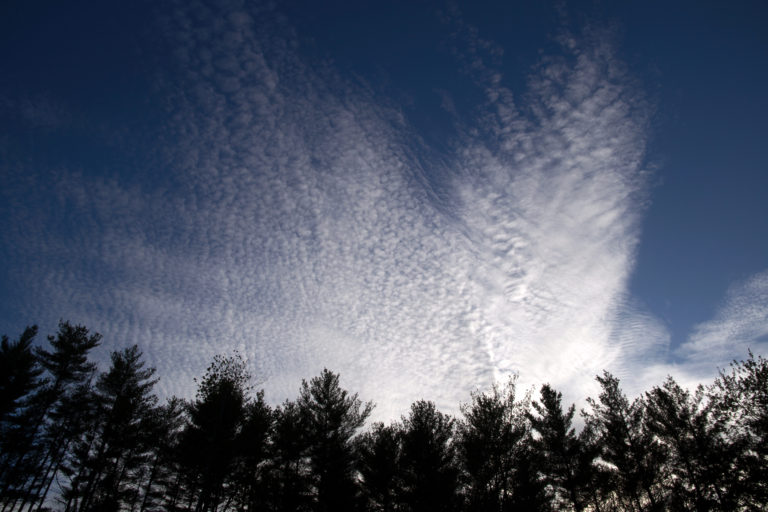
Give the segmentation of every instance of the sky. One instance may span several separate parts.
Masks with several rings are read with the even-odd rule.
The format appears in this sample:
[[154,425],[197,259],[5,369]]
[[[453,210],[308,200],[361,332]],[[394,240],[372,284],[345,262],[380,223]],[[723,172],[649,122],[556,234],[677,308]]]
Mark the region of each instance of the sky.
[[455,413],[471,394],[516,375],[521,392],[548,382],[577,404],[598,392],[594,376],[608,369],[632,397],[672,376],[685,385],[710,382],[730,361],[768,352],[768,38],[768,9],[763,2],[339,2],[230,2],[4,2],[0,8],[0,194],[0,332],[16,337],[29,323],[52,335],[60,318],[84,325],[105,336],[94,356],[105,369],[111,352],[137,343],[159,375],[159,394],[193,397],[197,378],[216,354],[241,353],[270,402],[296,397],[301,382],[328,368],[341,374],[342,386],[376,403],[374,419],[397,419],[415,399],[431,399],[443,410]]

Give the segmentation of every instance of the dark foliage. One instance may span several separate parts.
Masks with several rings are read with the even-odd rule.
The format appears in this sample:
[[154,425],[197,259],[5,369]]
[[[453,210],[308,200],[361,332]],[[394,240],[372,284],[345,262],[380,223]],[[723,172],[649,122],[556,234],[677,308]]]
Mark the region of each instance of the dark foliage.
[[313,487],[313,509],[319,512],[350,511],[354,509],[358,492],[356,479],[355,454],[352,438],[364,424],[373,407],[371,403],[363,404],[355,394],[350,396],[346,391],[340,388],[338,375],[324,369],[320,376],[313,378],[309,383],[303,382],[297,403],[307,434],[310,471]]
[[395,425],[386,426],[382,423],[375,423],[369,432],[362,434],[359,439],[357,449],[359,458],[358,469],[360,475],[362,510],[389,512],[399,509],[400,499],[402,495],[402,488],[400,476],[400,467],[402,462],[401,433],[399,426]]
[[401,444],[401,462],[400,467],[402,486],[401,494],[402,510],[415,512],[438,511],[449,511],[457,508],[458,500],[458,470],[454,444],[455,420],[437,410],[433,402],[421,400],[411,406],[410,414],[402,419]]
[[69,482],[63,495],[67,500],[67,509],[75,511],[118,509],[133,507],[138,503],[141,495],[139,486],[151,457],[155,431],[152,424],[157,398],[151,393],[156,381],[153,377],[155,369],[145,369],[138,346],[112,353],[112,363],[110,369],[99,377],[91,396],[95,414],[91,414],[87,430],[75,442],[65,464]]
[[305,419],[296,403],[287,400],[283,405],[277,408],[271,442],[270,459],[267,464],[265,477],[267,493],[267,510],[304,511],[310,509],[312,491],[309,458],[310,444],[308,430],[304,423]]
[[217,510],[220,505],[231,502],[236,494],[232,479],[236,468],[242,429],[246,421],[250,377],[241,358],[235,357],[226,358],[217,356],[209,367],[199,384],[196,398],[188,408],[189,422],[182,434],[178,449],[178,457],[187,482],[187,500],[197,512]]
[[38,378],[42,372],[32,350],[32,342],[37,333],[37,326],[27,327],[17,341],[10,342],[7,336],[3,335],[0,341],[0,424],[13,423],[19,414],[19,409],[23,408],[25,399],[38,386]]
[[593,412],[585,414],[586,423],[595,437],[594,441],[600,446],[598,466],[602,476],[599,480],[602,485],[601,493],[603,497],[611,506],[624,510],[660,510],[664,509],[659,488],[662,482],[664,467],[663,461],[664,453],[653,440],[653,435],[647,427],[643,402],[639,400],[630,403],[620,388],[618,379],[607,372],[596,378],[603,388],[598,400],[588,399]]
[[472,396],[458,419],[440,412],[432,401],[414,402],[408,414],[390,425],[375,423],[361,432],[374,406],[341,388],[339,375],[327,370],[302,384],[297,399],[272,409],[261,391],[253,391],[246,364],[239,356],[215,358],[199,382],[194,401],[173,398],[158,406],[153,369],[147,369],[137,346],[113,353],[111,367],[99,376],[88,355],[101,339],[83,327],[61,322],[57,335],[48,337],[49,348],[33,347],[36,328],[27,328],[15,342],[2,337],[0,352],[0,512],[30,512],[49,509],[69,512],[124,511],[379,511],[383,512],[452,511],[695,511],[768,510],[768,360],[750,354],[746,361],[736,362],[709,387],[688,391],[671,378],[634,401],[627,400],[616,378],[607,372],[597,378],[602,391],[583,413],[584,427],[578,434],[574,426],[575,406],[563,406],[561,394],[548,385],[542,386],[538,400],[516,397],[515,381]]
[[527,398],[522,401],[515,401],[515,383],[512,379],[504,389],[494,386],[489,393],[477,393],[473,395],[471,403],[463,407],[464,420],[460,423],[457,447],[464,481],[464,496],[467,509],[474,511],[497,510],[509,510],[516,501],[526,501],[522,494],[529,494],[518,485],[522,479],[528,477],[528,461],[523,455],[530,432],[526,416]]
[[527,416],[537,437],[531,443],[538,458],[539,474],[546,489],[548,510],[584,510],[586,503],[584,492],[585,477],[581,472],[579,461],[582,450],[580,440],[571,426],[576,409],[572,404],[566,412],[562,408],[562,395],[546,383],[540,390],[541,402],[531,403],[535,414],[529,412]]
[[32,349],[32,342],[37,332],[37,327],[28,327],[16,341],[10,342],[7,336],[3,336],[0,345],[0,483],[3,497],[14,494],[34,471],[29,460],[24,460],[26,453],[31,449],[35,435],[34,427],[37,413],[33,399],[33,393],[40,384],[39,377],[42,371]]
[[23,415],[24,423],[20,424],[19,435],[15,437],[12,449],[2,454],[3,466],[0,496],[3,501],[3,511],[39,507],[44,503],[49,491],[76,439],[87,428],[88,419],[96,412],[90,401],[91,382],[96,368],[94,363],[88,361],[88,353],[100,343],[100,334],[89,334],[88,329],[82,326],[74,326],[67,322],[60,322],[57,336],[47,336],[52,352],[36,346],[34,353],[37,364],[45,371],[45,376],[29,396]]
[[730,373],[723,372],[706,394],[711,403],[712,416],[718,424],[718,430],[722,429],[726,447],[736,460],[731,462],[730,473],[732,486],[729,501],[735,502],[739,508],[751,510],[766,510],[768,501],[768,360],[760,356],[756,357],[750,352],[747,360],[732,363]]

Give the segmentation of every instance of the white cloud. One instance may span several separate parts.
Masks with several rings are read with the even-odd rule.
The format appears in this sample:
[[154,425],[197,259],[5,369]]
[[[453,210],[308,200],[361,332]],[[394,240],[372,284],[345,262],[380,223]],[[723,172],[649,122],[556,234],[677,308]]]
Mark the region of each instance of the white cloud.
[[[190,84],[174,128],[179,135],[175,170],[191,184],[183,215],[202,250],[199,272],[221,276],[221,294],[187,313],[207,325],[228,324],[232,338],[220,347],[198,335],[198,350],[208,355],[244,341],[269,376],[266,385],[278,397],[294,395],[299,378],[312,376],[325,365],[341,372],[351,387],[379,404],[378,415],[393,416],[423,396],[452,409],[471,391],[518,370],[527,383],[549,381],[568,390],[572,396],[584,396],[600,369],[622,363],[631,351],[611,342],[612,323],[623,299],[637,241],[637,217],[640,206],[646,112],[605,47],[576,49],[572,66],[560,61],[545,65],[533,79],[527,113],[518,111],[496,79],[494,141],[471,137],[461,142],[455,169],[427,169],[410,155],[422,149],[409,140],[409,129],[398,114],[364,91],[345,86],[328,70],[313,70],[289,51],[290,44],[266,43],[242,23],[208,33],[182,32]],[[438,205],[420,177],[425,172],[454,176],[455,196]]]
[[651,342],[656,341],[659,350],[646,352],[645,364],[625,368],[624,374],[629,385],[624,387],[633,395],[649,390],[650,386],[660,385],[667,376],[671,376],[683,386],[692,389],[700,384],[709,385],[717,376],[719,370],[726,369],[732,361],[746,359],[749,350],[756,354],[768,354],[768,271],[763,271],[731,286],[712,319],[694,326],[686,342],[673,350],[669,349],[669,332],[655,318],[644,313],[639,314],[644,317],[638,322],[627,322],[625,318],[618,324],[626,336]]
[[688,370],[696,375],[711,374],[713,363],[723,368],[732,360],[745,358],[749,349],[758,354],[768,353],[768,271],[764,271],[731,286],[727,293],[723,303],[713,318],[694,327],[693,331],[688,340],[676,350],[676,354],[685,362]]
[[478,258],[471,280],[479,284],[479,315],[497,373],[520,371],[523,383],[551,382],[573,400],[589,395],[594,389],[592,377],[604,368],[636,364],[643,349],[638,339],[616,344],[616,324],[624,308],[627,281],[633,265],[638,236],[637,222],[643,206],[643,161],[648,110],[608,49],[599,45],[595,47],[575,47],[570,58],[545,64],[531,80],[531,87],[523,113],[510,101],[511,93],[491,83],[489,97],[496,98],[497,114],[490,144],[481,139],[467,149],[463,165],[471,179],[460,178],[463,215]]
[[[63,232],[45,215],[24,221],[34,231],[5,234],[20,255],[42,254],[17,270],[28,287],[24,309],[36,319],[70,318],[102,332],[109,350],[138,342],[159,372],[163,392],[192,396],[194,376],[200,375],[214,354],[242,350],[273,401],[296,396],[300,381],[327,367],[341,373],[344,386],[377,403],[377,418],[399,416],[415,399],[426,398],[453,412],[472,390],[520,371],[522,386],[550,382],[573,401],[594,393],[594,375],[606,368],[626,372],[655,364],[669,339],[661,325],[627,297],[627,281],[633,267],[645,191],[643,165],[648,109],[607,45],[596,38],[572,46],[565,58],[546,60],[531,78],[530,93],[516,106],[500,75],[472,58],[490,99],[489,112],[458,142],[456,155],[430,162],[398,109],[363,87],[347,84],[325,66],[307,63],[297,55],[291,29],[267,12],[216,11],[191,3],[162,22],[174,41],[182,74],[159,82],[172,108],[151,165],[131,178],[63,171],[48,190],[74,224]],[[452,195],[430,189],[425,175],[450,177]]]

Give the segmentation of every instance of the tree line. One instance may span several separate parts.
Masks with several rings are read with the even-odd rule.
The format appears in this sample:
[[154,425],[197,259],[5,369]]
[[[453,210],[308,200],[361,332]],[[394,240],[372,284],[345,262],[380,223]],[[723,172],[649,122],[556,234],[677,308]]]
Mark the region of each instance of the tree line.
[[574,429],[575,406],[563,406],[561,393],[545,384],[535,399],[530,392],[519,394],[514,381],[472,395],[457,418],[440,412],[432,401],[416,401],[398,422],[365,424],[374,406],[341,388],[338,375],[328,370],[301,384],[298,397],[273,408],[255,388],[242,358],[217,356],[199,380],[195,399],[171,398],[161,404],[152,390],[157,381],[154,368],[147,368],[137,345],[111,354],[110,369],[100,374],[88,355],[102,340],[83,326],[62,322],[45,347],[33,344],[38,328],[29,326],[14,342],[3,336],[0,346],[0,512],[67,511],[342,511],[539,511],[766,510],[768,501],[768,360],[752,355],[722,372],[712,385],[687,391],[672,378],[631,401],[625,396],[616,377],[606,372],[596,378],[602,390],[597,398],[588,398],[581,430]]

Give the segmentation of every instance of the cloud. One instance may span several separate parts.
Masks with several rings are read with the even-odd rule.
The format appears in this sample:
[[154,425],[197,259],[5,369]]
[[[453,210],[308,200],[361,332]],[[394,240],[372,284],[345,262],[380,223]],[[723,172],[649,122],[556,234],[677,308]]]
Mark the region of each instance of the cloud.
[[[453,408],[473,390],[518,371],[529,384],[550,381],[578,396],[591,389],[593,374],[626,361],[630,350],[612,342],[613,323],[624,297],[638,237],[637,220],[642,207],[646,110],[607,46],[577,47],[565,58],[544,63],[533,78],[524,111],[519,110],[495,78],[490,84],[491,112],[480,119],[476,136],[459,137],[452,166],[414,157],[422,151],[399,112],[367,91],[344,84],[331,70],[311,67],[291,51],[292,43],[257,35],[251,15],[238,12],[213,31],[181,29],[179,36],[188,77],[171,130],[175,139],[174,172],[189,185],[173,218],[185,218],[200,273],[220,276],[218,295],[187,315],[206,318],[206,325],[229,325],[232,339],[219,347],[199,336],[195,346],[206,355],[241,342],[269,376],[266,383],[277,395],[292,396],[299,379],[317,373],[324,365],[341,371],[352,387],[379,404],[378,415],[392,416],[420,397],[435,399],[443,407]],[[442,198],[427,186],[426,173],[451,179],[453,194]],[[195,16],[194,7],[177,15],[178,26],[192,27]]]
[[[156,152],[134,173],[65,169],[30,169],[22,164],[16,175],[34,175],[31,185],[22,179],[8,197],[45,181],[39,197],[56,205],[54,212],[14,213],[18,229],[4,231],[3,245],[13,247],[15,282],[23,292],[18,309],[34,319],[71,318],[105,334],[105,350],[138,342],[161,377],[161,392],[192,396],[194,383],[214,354],[241,350],[273,402],[296,396],[301,378],[311,378],[325,366],[341,373],[344,386],[377,403],[376,418],[398,417],[416,399],[425,398],[454,413],[471,392],[519,371],[523,387],[549,382],[575,401],[594,393],[594,375],[606,368],[625,376],[663,361],[669,341],[664,328],[628,296],[627,284],[634,262],[646,192],[644,158],[650,109],[612,51],[611,41],[598,35],[570,39],[563,56],[546,58],[532,74],[528,92],[515,101],[501,74],[474,57],[467,59],[489,101],[475,123],[458,130],[453,152],[434,159],[396,105],[362,85],[350,84],[327,64],[303,60],[292,28],[277,13],[234,2],[218,8],[191,1],[160,20],[174,50],[175,67],[156,84],[170,110],[158,132]],[[504,53],[479,41],[473,51],[490,51],[496,63]],[[712,327],[703,326],[696,340],[707,340]]]
[[639,238],[637,223],[644,206],[645,181],[644,157],[649,109],[607,45],[598,39],[598,45],[574,46],[563,58],[547,60],[530,79],[529,92],[521,109],[512,102],[512,93],[490,80],[487,96],[493,99],[496,115],[487,117],[479,138],[467,146],[462,164],[464,171],[457,186],[463,207],[462,215],[478,259],[470,279],[479,285],[479,320],[498,374],[518,370],[524,383],[548,382],[565,390],[569,399],[578,399],[594,391],[592,377],[602,369],[636,365],[651,346],[635,338],[617,343],[617,323],[625,315],[626,288]]
[[764,271],[730,287],[722,304],[712,319],[695,326],[688,340],[676,350],[676,354],[685,362],[691,372],[702,374],[711,373],[712,362],[723,366],[732,360],[746,357],[747,351],[751,350],[756,353],[766,353],[768,348],[768,271]]
[[648,316],[637,324],[637,329],[625,330],[629,322],[621,321],[622,328],[631,336],[636,336],[648,341],[656,340],[660,350],[647,358],[645,364],[627,370],[628,384],[627,388],[631,394],[636,395],[648,390],[651,385],[659,385],[667,376],[671,376],[683,386],[692,389],[701,384],[708,385],[716,378],[719,370],[724,369],[733,361],[745,359],[750,350],[756,354],[765,354],[768,350],[768,272],[763,271],[731,286],[719,307],[711,319],[694,326],[686,342],[671,351],[669,344],[669,331],[652,316]]

